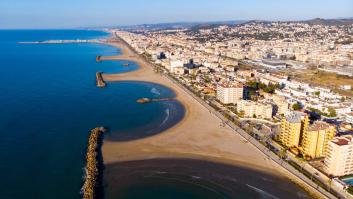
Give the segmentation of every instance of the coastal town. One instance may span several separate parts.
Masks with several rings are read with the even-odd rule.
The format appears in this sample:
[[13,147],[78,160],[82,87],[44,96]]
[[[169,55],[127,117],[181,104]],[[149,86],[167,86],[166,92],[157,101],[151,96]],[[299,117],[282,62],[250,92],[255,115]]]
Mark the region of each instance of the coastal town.
[[309,179],[317,186],[337,197],[352,197],[353,191],[353,126],[353,24],[336,24],[332,25],[300,22],[270,22],[252,21],[247,23],[236,25],[202,26],[174,29],[134,29],[130,30],[110,29],[111,33],[125,42],[136,52],[153,65],[155,72],[166,76],[184,87],[204,103],[211,107],[227,119],[220,125],[234,125],[241,128],[256,141]]
[[317,199],[353,199],[353,0],[297,0],[293,1],[263,0],[236,1],[232,0],[164,0],[144,1],[138,0],[76,1],[0,0],[0,56],[1,62],[0,129],[0,199],[39,199],[43,198],[84,199]]

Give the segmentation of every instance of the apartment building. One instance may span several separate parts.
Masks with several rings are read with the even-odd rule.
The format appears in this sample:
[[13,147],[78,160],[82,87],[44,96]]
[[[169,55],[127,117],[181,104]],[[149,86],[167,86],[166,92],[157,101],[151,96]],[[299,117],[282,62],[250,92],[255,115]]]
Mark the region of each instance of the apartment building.
[[311,125],[310,125],[305,129],[303,131],[302,139],[300,148],[304,156],[305,157],[313,159],[314,158],[323,157],[326,155],[327,151],[328,142],[333,139],[336,133],[336,128],[333,126],[325,122],[321,121],[316,121]]
[[327,155],[324,161],[324,169],[327,173],[328,175],[337,176],[343,176],[351,174],[353,174],[353,144],[352,135],[344,135],[346,136],[337,137],[334,139],[328,142]]
[[245,100],[241,100],[237,105],[237,112],[239,113],[243,113],[244,115],[244,117],[249,117],[253,118],[254,116],[257,118],[266,119],[270,119],[272,118],[273,108],[271,104],[261,102],[249,101]]
[[299,147],[300,140],[303,129],[307,129],[306,128],[309,124],[309,116],[303,112],[293,111],[294,112],[290,112],[284,117],[283,118],[281,122],[281,131],[279,135],[279,139],[282,143],[284,145],[289,148],[294,147]]
[[351,113],[346,113],[345,115],[345,119],[347,123],[353,124],[353,112],[349,112]]
[[226,104],[236,104],[241,100],[243,99],[243,93],[244,87],[242,84],[238,83],[222,83],[217,85],[217,98],[221,103]]

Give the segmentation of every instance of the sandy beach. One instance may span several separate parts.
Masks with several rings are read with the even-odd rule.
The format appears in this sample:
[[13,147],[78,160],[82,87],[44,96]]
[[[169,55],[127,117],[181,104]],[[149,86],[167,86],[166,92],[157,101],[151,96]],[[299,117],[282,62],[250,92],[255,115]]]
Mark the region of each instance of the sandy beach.
[[227,126],[221,126],[221,120],[212,114],[182,89],[167,78],[154,72],[152,66],[143,59],[139,55],[135,54],[125,42],[118,40],[119,41],[105,43],[121,49],[122,55],[115,56],[111,56],[101,59],[118,60],[127,60],[135,62],[140,66],[139,70],[121,74],[103,74],[103,78],[107,82],[126,81],[143,81],[157,83],[165,86],[175,91],[177,100],[181,102],[185,107],[185,116],[180,123],[165,131],[156,135],[142,139],[124,142],[110,141],[105,139],[102,149],[103,157],[105,165],[112,165],[116,163],[129,161],[168,158],[183,158],[204,160],[243,167],[267,173],[281,178],[291,176],[283,169],[271,161],[256,148],[247,142],[239,135]]
[[210,159],[224,162],[240,164],[259,169],[276,172],[273,168],[275,166],[261,154],[256,148],[245,142],[242,138],[227,127],[221,127],[221,120],[214,116],[204,107],[195,100],[179,87],[166,78],[154,72],[152,67],[142,59],[121,42],[108,43],[120,48],[122,52],[123,56],[109,56],[108,59],[113,60],[123,60],[127,59],[136,63],[140,66],[139,70],[121,74],[103,74],[103,77],[106,82],[123,81],[131,80],[132,81],[143,81],[161,84],[172,89],[176,94],[176,99],[182,103],[185,107],[185,116],[180,123],[164,132],[151,137],[140,140],[125,142],[105,141],[103,147],[103,155],[105,164],[112,163],[118,161],[125,161],[166,157],[179,157],[202,158]]

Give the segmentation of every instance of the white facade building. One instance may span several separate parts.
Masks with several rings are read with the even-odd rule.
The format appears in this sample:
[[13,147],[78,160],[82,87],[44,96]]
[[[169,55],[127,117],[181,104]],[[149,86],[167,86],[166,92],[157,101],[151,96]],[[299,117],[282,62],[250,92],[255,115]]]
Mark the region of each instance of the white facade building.
[[353,112],[352,112],[345,114],[345,119],[347,123],[353,124]]
[[180,68],[184,66],[183,61],[179,60],[170,60],[169,68],[168,66],[167,68],[171,73],[175,73],[175,69],[178,68]]
[[273,108],[271,104],[258,102],[243,100],[241,100],[237,105],[237,112],[239,113],[243,112],[245,117],[252,117],[256,116],[256,118],[266,119],[270,119],[272,118]]
[[334,139],[328,142],[328,144],[327,155],[324,161],[324,168],[326,172],[330,175],[335,176],[343,176],[348,175],[353,173],[353,143],[352,136],[350,135],[344,135],[346,136],[337,137]]
[[217,85],[217,98],[221,103],[226,104],[236,104],[241,100],[243,99],[243,85],[239,83],[234,83],[236,84],[221,84]]

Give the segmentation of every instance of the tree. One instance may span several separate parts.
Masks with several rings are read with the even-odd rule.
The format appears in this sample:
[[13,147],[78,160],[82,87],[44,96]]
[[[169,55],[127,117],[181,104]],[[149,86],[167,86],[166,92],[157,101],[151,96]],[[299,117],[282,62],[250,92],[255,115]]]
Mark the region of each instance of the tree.
[[330,117],[336,117],[337,115],[336,110],[334,108],[330,107],[328,108],[329,116]]
[[294,103],[292,107],[293,109],[294,110],[300,110],[302,108],[300,104],[299,103],[295,103],[295,105]]

